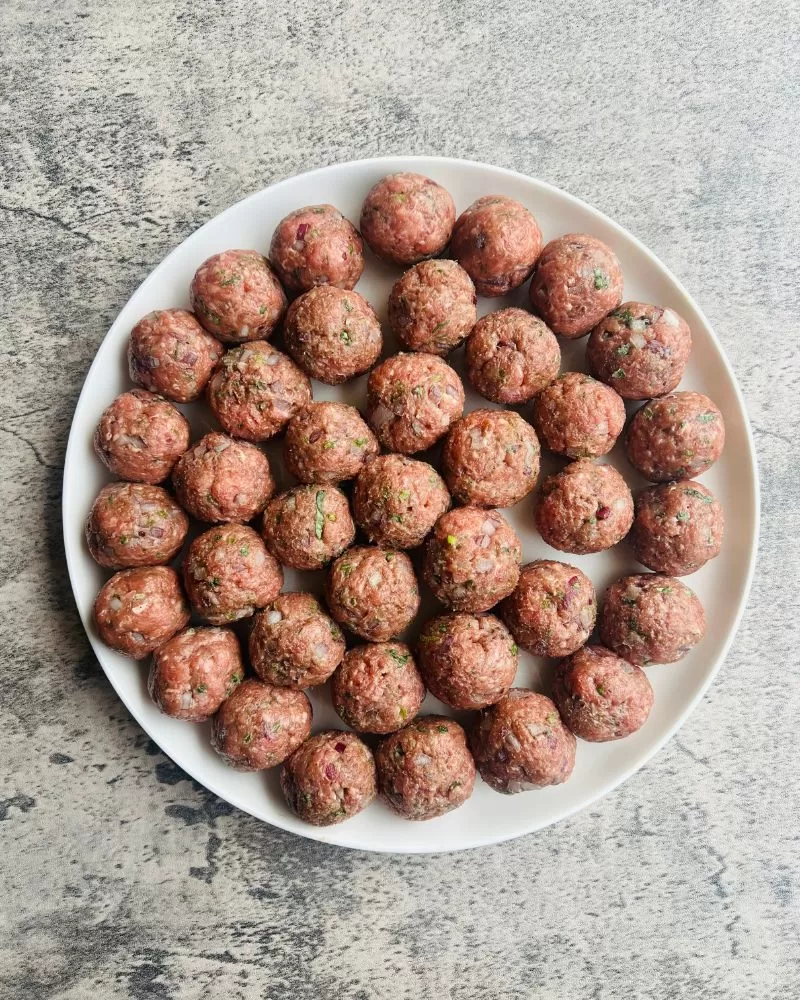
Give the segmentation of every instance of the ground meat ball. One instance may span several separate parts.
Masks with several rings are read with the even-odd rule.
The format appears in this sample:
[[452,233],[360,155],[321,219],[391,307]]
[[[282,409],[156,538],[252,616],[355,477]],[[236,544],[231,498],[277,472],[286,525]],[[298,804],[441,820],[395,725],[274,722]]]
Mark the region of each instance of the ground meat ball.
[[377,256],[392,263],[403,265],[413,264],[427,257],[435,257],[443,251],[449,241],[456,215],[454,200],[445,189],[429,178],[415,173],[401,172],[386,176],[373,186],[366,196],[362,209],[360,223],[364,239]]
[[98,457],[111,472],[124,480],[156,484],[166,479],[176,461],[189,445],[190,433],[189,424],[180,412],[169,402],[145,390],[134,389],[117,397],[102,414],[94,436],[94,448]]
[[211,528],[192,541],[182,566],[185,585],[192,604],[197,613],[210,622],[217,625],[251,616],[257,608],[267,606],[276,598],[283,584],[283,574],[280,566],[266,550],[260,537],[252,528],[235,523]]
[[382,734],[393,732],[404,726],[418,714],[425,696],[425,687],[408,646],[398,641],[357,646],[349,651],[333,676],[331,684],[331,695],[334,708],[344,722],[357,731]]
[[464,406],[464,390],[458,375],[447,363],[435,355],[418,353],[394,355],[374,369],[368,378],[367,418],[382,444],[387,450],[409,454],[428,449],[445,434],[453,422],[462,414]]
[[692,345],[691,334],[687,322],[673,310],[636,302],[627,302],[597,325],[588,340],[587,359],[591,372],[611,386],[624,399],[644,399],[670,393],[679,383],[687,363]]
[[587,641],[595,625],[597,606],[595,591],[590,579],[578,568],[562,562],[547,560],[536,560],[522,568],[516,589],[503,603],[501,610],[502,617],[519,645],[536,656],[563,657],[572,653]]
[[264,509],[275,488],[267,456],[253,444],[234,440],[221,433],[211,432],[193,445],[178,461],[173,471],[172,480],[180,504],[194,517],[204,522],[247,522]]
[[611,451],[625,424],[626,412],[622,399],[609,387],[581,373],[568,372],[539,393],[533,406],[533,422],[542,441],[551,451],[573,458],[599,457]]
[[472,795],[475,779],[475,765],[468,748],[465,734],[461,726],[453,720],[440,716],[427,716],[418,719],[382,741],[376,752],[379,794],[394,811],[409,820],[426,820],[440,816],[462,805]]
[[468,274],[453,260],[430,260],[419,263],[406,272],[393,286],[388,302],[388,316],[390,329],[407,349],[443,356],[464,341],[477,319],[475,288]]
[[549,698],[526,689],[514,688],[502,700],[482,711],[470,735],[470,746],[478,769],[484,781],[500,793],[511,794],[562,783],[568,779],[574,767],[576,744],[575,737],[562,723],[556,706]]
[[725,441],[725,427],[721,412],[707,396],[694,392],[678,392],[671,395],[650,401],[634,415],[626,434],[625,447],[629,461],[645,478],[655,482],[693,478],[705,472],[722,454]]
[[360,279],[364,266],[363,242],[356,228],[333,205],[323,204],[305,207],[292,212],[280,222],[273,235],[270,248],[270,261],[290,294],[296,295],[318,286],[328,285],[351,290]]
[[514,505],[534,488],[539,471],[539,443],[533,428],[517,414],[511,411],[476,409],[458,420],[449,431],[442,454],[443,468],[448,487],[455,498],[462,503],[487,507],[506,507]]
[[465,358],[467,377],[478,392],[490,401],[507,404],[525,403],[556,378],[560,367],[561,354],[557,339],[541,320],[518,308],[507,308],[487,314],[477,322],[467,340]]
[[152,699],[166,715],[186,721],[201,722],[211,717],[242,680],[245,674],[238,639],[231,630],[219,628],[188,628],[176,635],[155,651],[149,676],[148,687]]
[[314,570],[322,568],[351,545],[355,537],[355,529],[346,496],[332,485],[304,485],[287,491],[274,498],[265,510],[262,533],[268,549],[282,565],[303,570]]
[[356,546],[337,558],[330,569],[325,586],[326,599],[334,618],[353,633],[371,641],[384,641],[403,631],[417,613],[420,597],[414,570],[408,557],[402,552],[367,546]]
[[221,340],[231,342],[267,340],[285,313],[287,302],[283,289],[265,257],[253,250],[228,250],[208,258],[195,273],[190,289],[192,307],[200,322],[206,330]]
[[530,275],[542,249],[542,236],[537,222],[531,212],[520,203],[509,197],[492,195],[480,198],[460,215],[453,231],[450,253],[470,275],[480,295],[488,297],[502,296],[523,284]]
[[476,613],[488,610],[513,591],[518,581],[521,556],[521,543],[516,534],[499,513],[474,507],[461,507],[444,514],[437,521],[426,545],[423,568],[423,578],[439,601],[453,610]]
[[702,605],[692,590],[676,578],[657,574],[624,576],[607,589],[599,624],[600,634],[603,643],[628,661],[641,666],[653,663],[670,663],[679,660],[701,641],[705,633],[705,613]]
[[652,707],[654,696],[649,680],[641,668],[628,662],[601,645],[583,647],[558,665],[553,682],[553,698],[566,725],[573,734],[586,741],[603,742],[623,738],[637,731],[646,722]]
[[119,482],[104,486],[93,503],[86,525],[86,538],[91,555],[102,566],[113,569],[156,565],[170,562],[182,546],[189,526],[187,516],[164,489],[147,484]]
[[631,492],[622,476],[613,467],[582,459],[570,464],[544,481],[536,513],[536,523],[543,540],[556,549],[576,554],[588,554],[608,549],[619,542],[630,531],[634,510]]
[[353,506],[356,523],[372,543],[391,548],[410,549],[420,545],[433,527],[438,517],[450,508],[450,497],[444,482],[434,468],[427,463],[396,454],[377,457],[363,469],[356,480],[353,496]]
[[134,383],[177,402],[187,402],[199,398],[223,352],[222,344],[206,332],[190,312],[181,309],[153,310],[135,325],[131,332],[128,348],[129,374]]
[[327,730],[307,739],[284,763],[281,774],[281,786],[288,805],[301,820],[316,826],[327,826],[339,823],[357,814],[376,798],[376,772],[372,751],[353,733],[337,730]]
[[550,241],[542,250],[529,290],[532,307],[554,332],[569,339],[579,338],[585,335],[622,301],[623,279],[619,261],[611,248],[596,238],[583,234],[569,234]]
[[314,596],[307,593],[288,593],[279,595],[271,605],[255,615],[249,642],[250,661],[254,670],[263,681],[276,685],[299,688],[311,687],[324,683],[337,667],[345,653],[345,643],[340,629],[324,612]]
[[287,468],[296,478],[305,483],[335,483],[355,477],[379,453],[379,445],[375,436],[355,408],[341,403],[325,401],[308,405],[298,412],[289,423],[284,443],[284,457]]
[[721,506],[711,491],[700,483],[688,479],[648,488],[638,495],[636,502],[636,513],[631,534],[631,541],[636,559],[652,571],[677,576],[687,575],[694,572],[719,553],[724,535],[724,514]]
[[211,739],[212,746],[232,767],[242,771],[252,771],[270,768],[282,763],[311,734],[312,708],[306,695],[301,691],[266,684],[254,679],[247,679],[237,687],[223,703],[213,720]]
[[94,618],[101,639],[109,647],[135,659],[143,659],[189,623],[189,609],[177,573],[169,566],[124,569],[110,578],[101,589],[94,603]]

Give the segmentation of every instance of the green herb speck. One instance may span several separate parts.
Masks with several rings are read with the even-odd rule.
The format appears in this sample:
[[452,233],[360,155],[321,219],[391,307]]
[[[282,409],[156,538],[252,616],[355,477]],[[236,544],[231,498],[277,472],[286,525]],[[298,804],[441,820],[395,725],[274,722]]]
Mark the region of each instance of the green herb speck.
[[316,494],[315,504],[316,508],[315,517],[315,535],[317,539],[322,539],[325,520],[324,507],[325,490],[318,490]]
[[593,272],[594,282],[594,288],[597,290],[605,289],[609,287],[609,278],[604,274],[600,268],[595,268]]

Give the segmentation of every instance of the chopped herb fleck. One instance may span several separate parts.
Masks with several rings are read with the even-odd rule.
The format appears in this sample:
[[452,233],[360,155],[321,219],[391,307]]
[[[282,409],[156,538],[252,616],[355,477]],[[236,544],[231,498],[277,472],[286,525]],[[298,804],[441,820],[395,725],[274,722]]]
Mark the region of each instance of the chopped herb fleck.
[[619,346],[616,350],[616,354],[619,356],[626,356],[630,353],[631,347],[629,344],[624,344]]
[[336,443],[335,440],[327,439],[323,444],[323,450],[330,450],[334,448]]
[[207,690],[207,684],[201,683],[195,687],[195,692],[199,694],[204,694]]
[[316,505],[315,520],[315,535],[317,539],[322,539],[325,519],[324,506],[325,490],[320,490],[316,492],[315,507]]
[[629,309],[620,309],[611,314],[625,325],[630,327],[631,324],[634,318],[633,312]]
[[676,516],[676,519],[680,522],[686,522],[690,521],[691,517],[688,511],[679,511]]
[[458,544],[458,536],[447,534],[447,544],[455,548]]
[[349,345],[352,341],[350,333],[344,328],[340,333],[340,338],[345,344]]
[[625,378],[625,373],[622,368],[619,368],[611,373],[611,378],[618,380]]
[[447,725],[446,725],[440,724],[442,725],[437,725],[437,732],[439,733],[443,733],[443,734],[448,732],[448,728]]
[[364,447],[367,442],[367,438],[354,438],[354,444],[358,447]]
[[708,413],[701,414],[697,416],[698,422],[704,423],[708,423],[713,422],[716,418],[716,414],[712,412],[706,412]]
[[404,666],[408,661],[410,656],[398,653],[396,650],[391,649],[387,652],[389,652],[389,656],[399,664]]
[[249,545],[244,545],[239,549],[240,555],[245,556],[249,555],[250,549]]
[[512,643],[510,649],[512,656],[517,656],[518,654],[518,646],[516,643]]
[[609,278],[604,274],[600,268],[595,268],[593,272],[594,280],[594,288],[597,290],[605,289],[609,287]]
[[700,491],[694,488],[685,488],[683,491],[685,495],[691,496],[702,501],[703,502],[709,504],[713,503],[713,498],[704,494]]
[[343,303],[344,310],[349,313],[353,311],[353,309],[352,305],[349,301],[345,299]]

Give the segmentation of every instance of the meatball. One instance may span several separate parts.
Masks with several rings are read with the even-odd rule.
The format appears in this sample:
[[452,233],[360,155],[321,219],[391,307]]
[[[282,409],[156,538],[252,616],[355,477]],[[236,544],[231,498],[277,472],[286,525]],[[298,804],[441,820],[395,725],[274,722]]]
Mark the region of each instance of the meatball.
[[310,734],[313,708],[303,691],[269,685],[254,679],[245,679],[223,703],[212,722],[211,745],[232,767],[242,771],[264,770],[280,764],[296,750]]
[[720,503],[708,488],[693,480],[683,480],[650,487],[639,494],[636,500],[636,511],[631,534],[631,541],[636,559],[652,571],[677,576],[689,575],[699,569],[708,561],[717,556],[721,548],[724,532],[724,515]]
[[181,308],[151,311],[132,328],[128,348],[129,377],[134,383],[174,401],[182,403],[194,400],[200,397],[216,364],[223,354],[223,347],[216,339],[206,332],[191,313]]
[[269,257],[285,288],[294,296],[318,286],[328,285],[351,290],[360,278],[364,268],[363,242],[356,228],[333,205],[321,204],[298,209],[290,213],[278,224],[271,241]]
[[257,608],[268,606],[277,596],[283,584],[283,575],[280,565],[266,550],[263,541],[251,527],[231,523],[212,528],[194,539],[190,545],[182,567],[185,586],[193,607],[201,616],[213,624],[218,625],[251,616]]
[[386,360],[371,372],[368,380],[367,417],[380,442],[387,450],[408,454],[428,449],[445,434],[453,422],[462,414],[465,400],[463,387],[457,374],[447,363],[437,356],[423,353],[405,354],[400,353]]
[[443,449],[442,457],[445,479],[452,494],[461,503],[487,507],[507,507],[516,504],[534,488],[539,471],[540,448],[536,434],[531,426],[515,412],[485,409],[477,409],[460,418],[450,430]]
[[426,544],[423,567],[423,578],[438,600],[452,610],[477,613],[488,610],[513,591],[518,581],[521,556],[521,543],[515,532],[499,513],[474,507],[463,507],[447,512],[438,519]]
[[375,754],[379,793],[392,810],[408,820],[426,820],[440,816],[462,805],[472,795],[475,779],[475,765],[468,748],[464,730],[453,719],[432,715],[419,718],[401,730],[386,737],[380,744]]
[[561,359],[561,354],[557,339],[541,320],[518,308],[507,308],[487,314],[476,323],[467,340],[465,358],[467,377],[478,393],[493,402],[507,404],[525,403],[557,377]]
[[611,451],[625,424],[626,413],[624,404],[620,396],[607,386],[581,373],[568,372],[540,392],[535,400],[533,410],[533,423],[541,439],[549,450],[573,458],[590,458],[602,456]]
[[328,285],[320,285],[303,294],[291,304],[283,327],[284,343],[289,354],[306,374],[322,382],[333,385],[339,384],[365,372],[375,364],[381,352],[383,344],[380,323],[373,309],[360,294]]
[[246,522],[262,511],[273,493],[275,486],[267,456],[256,445],[235,440],[216,431],[206,435],[185,452],[173,469],[172,479],[176,494],[181,504],[193,517],[206,522]]
[[315,597],[307,593],[286,593],[278,596],[272,604],[255,615],[249,642],[250,661],[255,672],[265,682],[279,686],[306,688],[324,683],[337,667],[345,653],[345,643],[341,631],[324,611]]
[[586,642],[594,628],[597,611],[596,593],[590,579],[578,568],[562,562],[547,560],[537,560],[522,567],[517,588],[501,605],[501,615],[519,645],[536,656],[563,657],[572,653]]
[[335,483],[353,478],[379,453],[379,445],[377,439],[355,408],[342,403],[326,401],[308,405],[299,411],[289,423],[284,442],[284,457],[287,469],[303,483]]
[[162,712],[174,718],[194,722],[201,722],[211,717],[242,680],[245,673],[238,639],[231,630],[219,628],[188,628],[174,636],[156,650],[153,657],[148,684],[149,694]]
[[570,464],[544,481],[536,511],[536,525],[545,542],[558,550],[578,554],[594,553],[610,548],[624,538],[630,529],[633,520],[634,508],[631,492],[622,476],[613,467],[583,459]]
[[308,738],[284,763],[280,779],[282,791],[290,808],[301,820],[316,826],[327,826],[339,823],[357,814],[376,798],[376,771],[372,752],[354,733],[337,730],[327,730]]
[[599,644],[583,647],[558,665],[553,682],[553,698],[568,729],[578,737],[588,742],[603,742],[623,738],[639,730],[649,717],[654,697],[650,682],[640,667],[632,664]]
[[355,529],[346,496],[333,485],[302,485],[280,494],[271,501],[264,513],[262,533],[268,549],[279,562],[294,569],[307,570],[321,569],[351,545],[355,537]]
[[396,454],[377,457],[358,474],[353,494],[353,507],[356,523],[371,542],[388,548],[409,549],[419,546],[431,530],[437,518],[450,508],[450,497],[444,482],[435,469],[427,463]]
[[466,338],[477,319],[475,288],[469,276],[457,262],[449,260],[428,260],[417,264],[405,273],[393,286],[388,303],[389,327],[406,349],[443,356],[456,347]]
[[115,574],[102,587],[94,603],[94,619],[101,639],[109,647],[135,659],[143,659],[189,623],[189,609],[177,573],[169,566],[127,568]]
[[502,296],[523,284],[531,274],[542,249],[542,235],[536,219],[526,207],[508,196],[482,196],[460,215],[455,224],[449,252],[471,276],[479,295],[489,297]]
[[417,613],[420,597],[417,582],[411,562],[403,552],[367,546],[357,546],[340,555],[332,565],[325,583],[326,599],[334,619],[354,634],[371,641],[385,641],[403,631]]
[[650,481],[659,482],[677,479],[691,479],[704,473],[722,454],[725,441],[725,426],[721,412],[707,396],[696,392],[677,392],[671,395],[650,401],[635,414],[629,426],[625,441],[626,454],[633,467]]
[[187,516],[166,491],[159,487],[147,484],[118,482],[104,486],[93,503],[86,525],[86,537],[91,556],[102,566],[113,569],[158,565],[170,562],[182,546],[187,533],[189,524]]
[[265,257],[253,250],[228,250],[208,258],[195,273],[190,288],[192,307],[203,327],[217,338],[226,342],[257,341],[267,340],[285,314],[287,302],[283,289]]
[[369,190],[362,207],[360,225],[365,241],[377,256],[391,263],[402,265],[413,264],[425,258],[437,256],[443,251],[450,239],[456,214],[455,205],[451,196],[445,189],[431,179],[417,173],[401,172],[385,176]]
[[425,687],[408,646],[399,642],[386,642],[358,646],[348,651],[331,680],[331,696],[334,708],[344,722],[354,729],[364,732],[384,734],[396,731],[405,725],[418,714],[425,696]]
[[576,744],[575,736],[564,726],[554,703],[545,696],[526,689],[513,688],[497,703],[482,710],[470,735],[470,746],[479,772],[484,781],[499,793],[512,794],[562,783],[568,779],[574,767]]
[[643,666],[652,663],[671,663],[679,660],[701,641],[705,633],[706,621],[703,606],[692,590],[678,579],[658,574],[643,574],[622,577],[608,588],[600,617],[599,628],[602,643],[631,663]]
[[209,382],[208,401],[216,418],[225,431],[234,437],[256,442],[264,441],[281,432],[294,414],[312,400],[311,381],[290,359],[263,341],[256,341],[228,351]]
[[674,311],[638,302],[627,302],[599,323],[592,332],[588,342],[586,355],[590,371],[613,388],[624,399],[646,399],[671,392],[680,383],[693,343],[687,322]]
[[118,396],[104,411],[94,434],[94,448],[98,457],[114,475],[129,481],[157,484],[166,479],[179,456],[188,448],[190,436],[189,424],[183,416],[171,403],[145,390],[135,389]]
[[556,334],[572,340],[584,336],[622,301],[623,279],[619,261],[611,248],[597,238],[583,234],[568,234],[550,241],[541,252],[529,290],[530,301],[534,310]]

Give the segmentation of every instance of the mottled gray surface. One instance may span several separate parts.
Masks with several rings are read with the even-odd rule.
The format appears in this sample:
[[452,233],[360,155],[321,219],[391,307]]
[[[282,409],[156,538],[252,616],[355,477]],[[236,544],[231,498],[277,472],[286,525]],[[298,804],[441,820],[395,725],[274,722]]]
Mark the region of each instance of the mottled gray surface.
[[[419,998],[793,998],[800,995],[797,722],[800,709],[796,588],[798,583],[798,212],[800,206],[797,2],[550,2],[411,0],[407,3],[248,0],[81,3],[76,0],[6,0],[0,9],[3,295],[0,627],[3,653],[0,826],[0,993],[5,1000],[105,997]],[[504,846],[454,856],[397,858],[348,853],[279,833],[235,811],[192,783],[149,742],[114,696],[88,647],[73,606],[62,557],[58,490],[69,419],[89,362],[116,312],[150,269],[194,228],[243,195],[311,166],[389,152],[452,154],[514,167],[564,187],[611,214],[652,247],[696,294],[729,353],[747,398],[760,452],[764,521],[758,578],[739,636],[715,685],[676,739],[621,789],[570,822]]]

